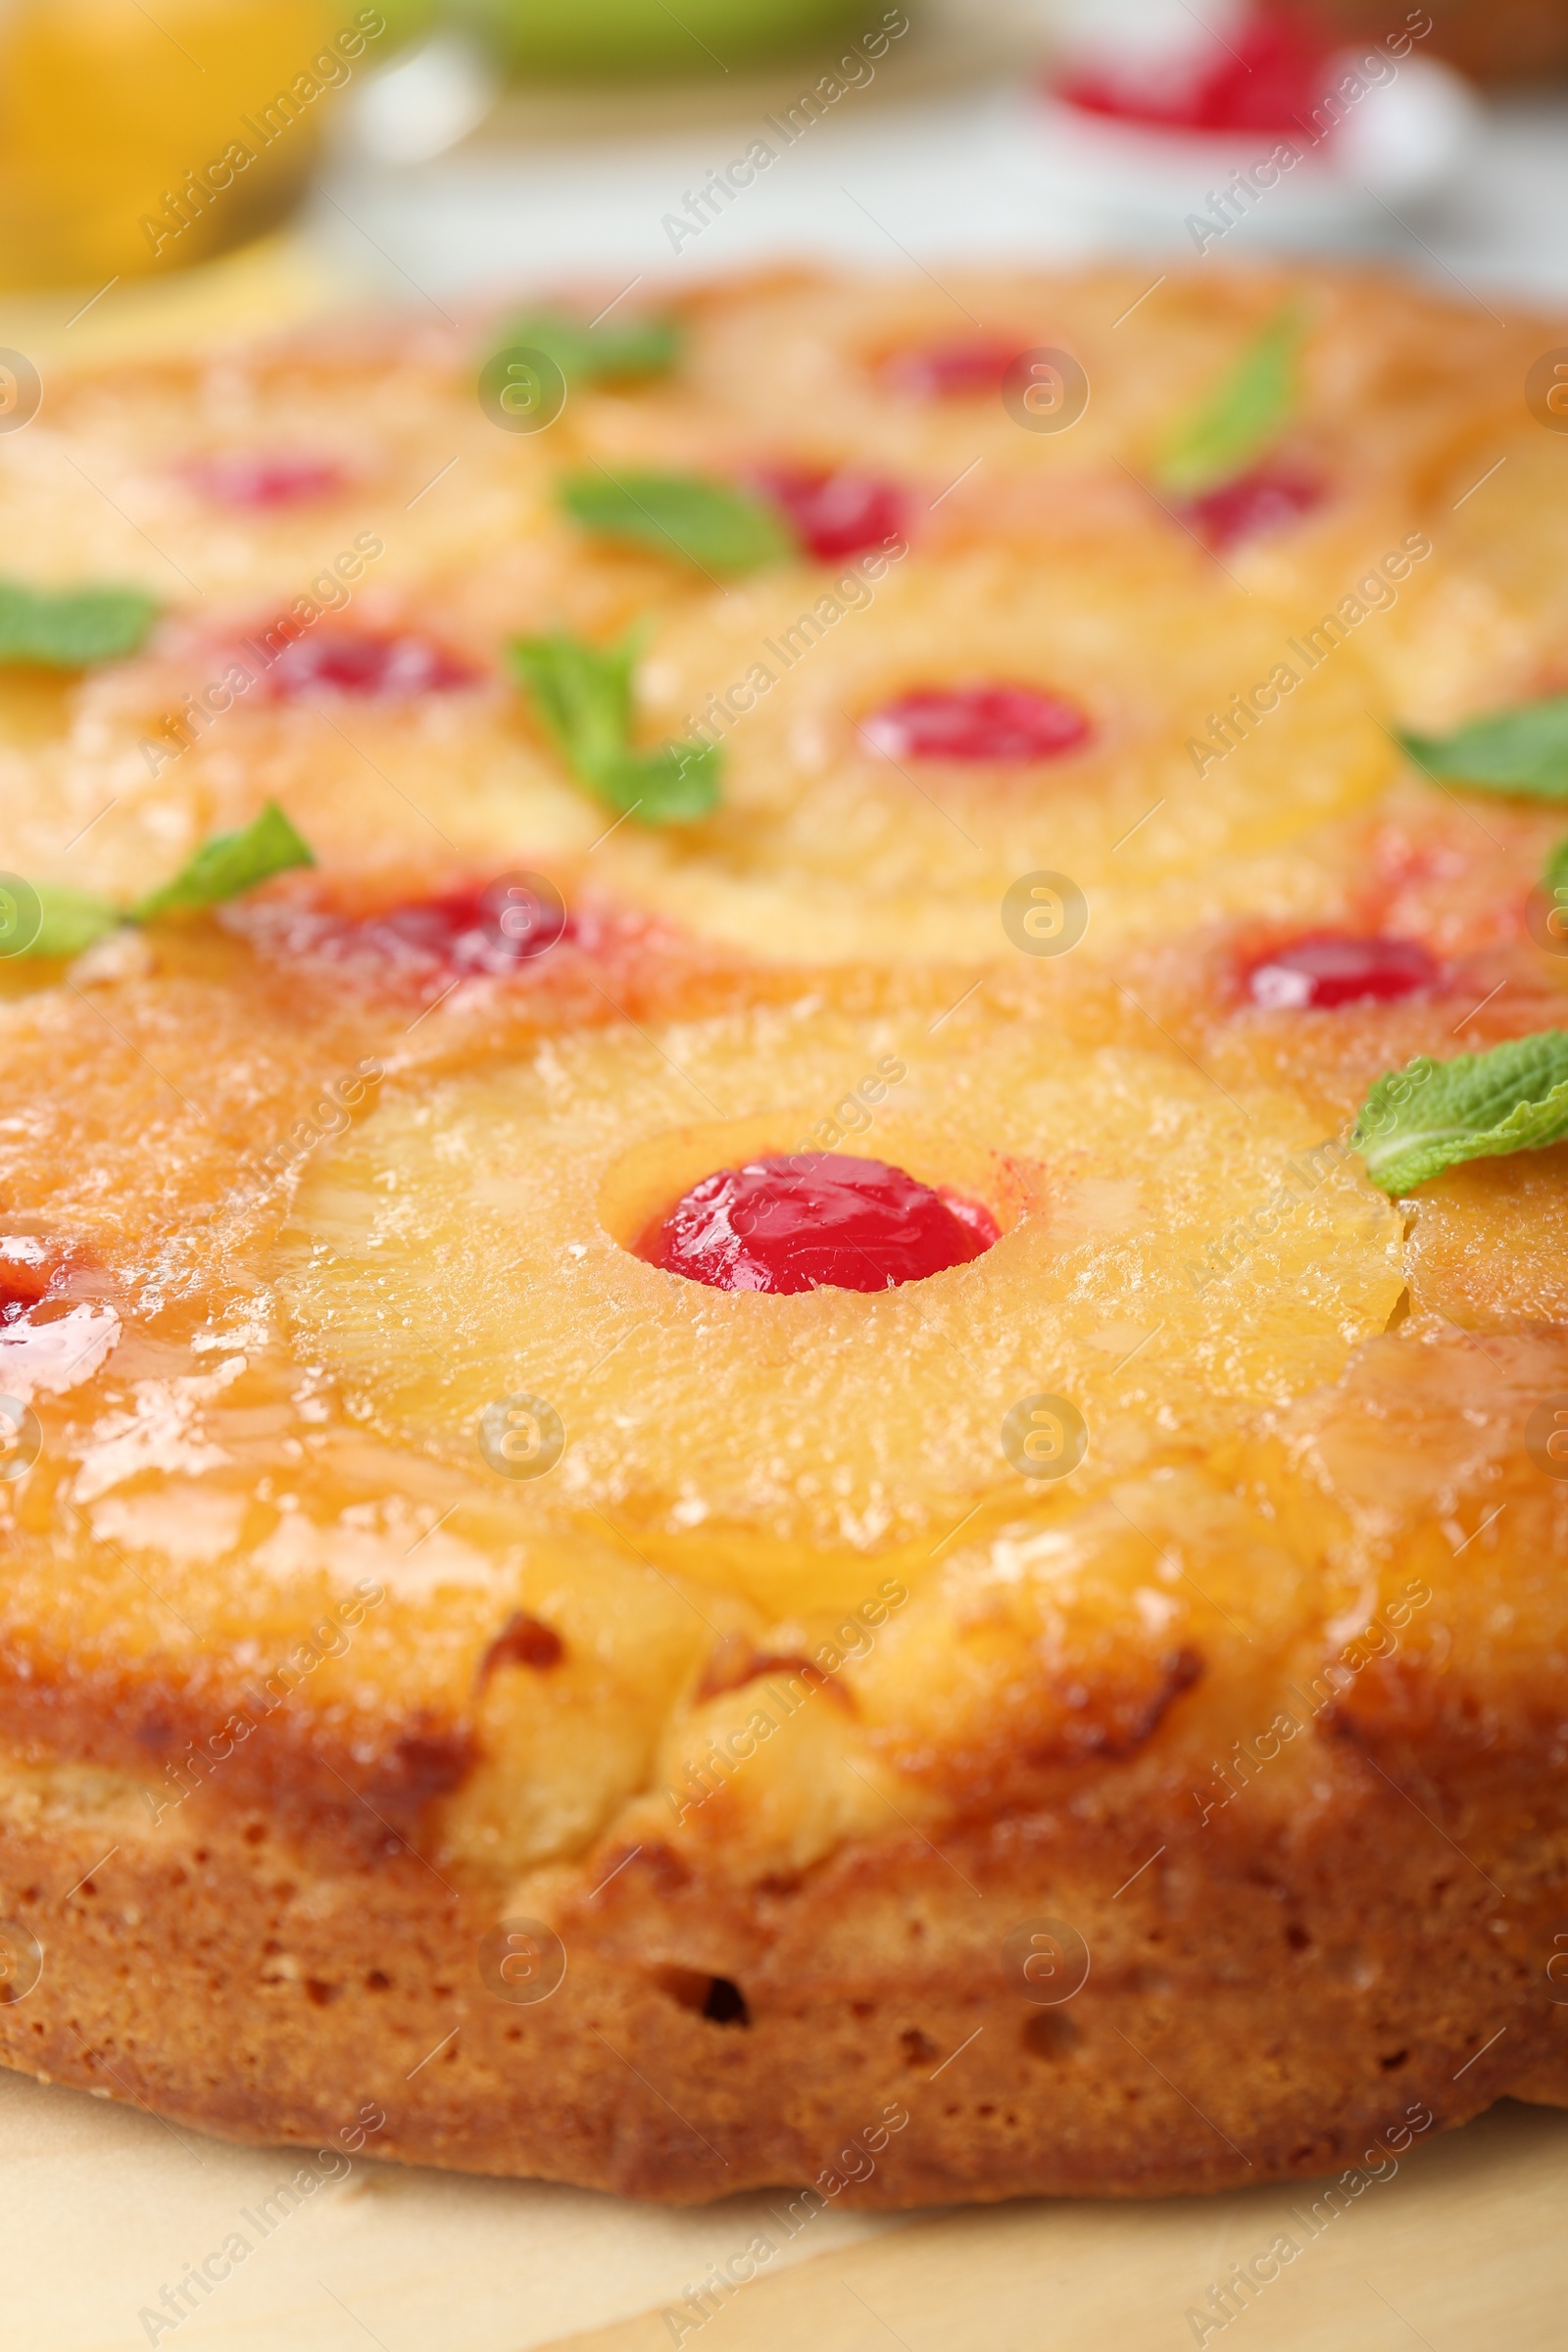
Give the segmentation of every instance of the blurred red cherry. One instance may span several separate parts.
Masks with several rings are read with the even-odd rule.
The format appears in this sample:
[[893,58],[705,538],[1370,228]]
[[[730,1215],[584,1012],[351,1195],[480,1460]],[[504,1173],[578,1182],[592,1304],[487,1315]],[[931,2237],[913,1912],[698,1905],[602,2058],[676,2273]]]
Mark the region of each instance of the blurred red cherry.
[[1072,703],[1030,687],[1007,683],[988,683],[943,689],[914,690],[889,703],[860,720],[859,733],[869,750],[891,760],[1030,762],[1053,759],[1079,747],[1092,732],[1087,716]]
[[1007,369],[1023,348],[1016,342],[979,337],[898,351],[884,361],[880,372],[886,387],[906,399],[929,401],[975,398],[998,393]]
[[409,632],[383,637],[334,629],[299,637],[282,650],[269,675],[270,691],[287,702],[344,698],[384,702],[416,700],[430,693],[451,691],[475,684],[477,674],[430,640]]
[[1119,54],[1081,64],[1054,82],[1053,95],[1077,111],[1163,129],[1209,133],[1242,132],[1279,133],[1310,128],[1311,116],[1325,96],[1330,50],[1282,16],[1258,7],[1221,37],[1198,31],[1189,50],[1180,56],[1141,54],[1137,43],[1127,42]]
[[1182,511],[1210,549],[1219,553],[1243,540],[1269,535],[1288,526],[1323,503],[1323,486],[1312,476],[1284,465],[1266,462],[1184,503]]
[[241,510],[268,510],[318,502],[336,495],[348,486],[348,473],[336,460],[318,456],[254,453],[226,453],[194,460],[183,469],[192,486],[214,503]]
[[750,484],[781,510],[806,552],[819,562],[834,563],[888,544],[904,535],[906,517],[905,493],[885,478],[850,469],[814,469],[781,466],[756,469],[750,476]]
[[1442,968],[1419,941],[1388,936],[1357,936],[1325,931],[1306,935],[1271,951],[1249,967],[1245,977],[1252,1002],[1265,1009],[1331,1008],[1356,1004],[1391,1004],[1434,988],[1442,977]]

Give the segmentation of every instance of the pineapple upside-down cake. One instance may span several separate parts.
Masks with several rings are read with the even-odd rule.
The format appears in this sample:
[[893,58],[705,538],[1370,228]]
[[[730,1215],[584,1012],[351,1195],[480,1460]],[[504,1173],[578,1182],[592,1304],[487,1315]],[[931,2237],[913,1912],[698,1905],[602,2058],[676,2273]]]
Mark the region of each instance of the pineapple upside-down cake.
[[564,301],[437,328],[404,318],[54,380],[0,447],[0,2059],[234,2137],[323,2142],[374,2102],[383,2155],[693,2201],[771,2182],[870,2203],[1188,2189],[1356,2166],[1372,2135],[1461,2122],[1502,2093],[1568,2104],[1568,453],[1552,330],[1333,272],[842,282],[780,273],[647,307]]

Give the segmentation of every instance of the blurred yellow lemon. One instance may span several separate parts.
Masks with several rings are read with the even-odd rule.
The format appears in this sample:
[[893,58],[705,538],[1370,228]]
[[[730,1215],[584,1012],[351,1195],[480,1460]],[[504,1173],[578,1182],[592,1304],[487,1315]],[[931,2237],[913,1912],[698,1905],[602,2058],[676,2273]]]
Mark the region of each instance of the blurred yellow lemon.
[[0,284],[26,289],[84,284],[189,266],[253,237],[281,218],[301,192],[335,94],[390,47],[383,12],[344,0],[159,0],[155,18],[133,0],[14,0],[0,17]]

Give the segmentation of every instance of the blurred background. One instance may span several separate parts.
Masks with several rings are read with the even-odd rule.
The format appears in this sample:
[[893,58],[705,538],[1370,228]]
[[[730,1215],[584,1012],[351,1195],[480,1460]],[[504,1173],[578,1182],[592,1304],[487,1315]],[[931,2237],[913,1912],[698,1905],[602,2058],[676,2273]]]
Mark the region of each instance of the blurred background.
[[957,254],[1071,261],[1109,249],[1189,259],[1285,248],[1388,257],[1492,300],[1568,298],[1568,0],[0,0],[0,343],[73,359],[214,326],[276,324],[366,299],[443,307],[492,288],[699,277],[786,257],[909,268]]

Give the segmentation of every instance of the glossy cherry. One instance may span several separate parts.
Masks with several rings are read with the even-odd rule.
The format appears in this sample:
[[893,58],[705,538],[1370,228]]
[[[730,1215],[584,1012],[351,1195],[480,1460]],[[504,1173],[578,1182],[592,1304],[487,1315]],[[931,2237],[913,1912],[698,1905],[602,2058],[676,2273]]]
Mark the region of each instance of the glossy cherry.
[[1252,1002],[1265,1009],[1309,1008],[1324,1009],[1358,1004],[1391,1004],[1432,989],[1442,977],[1442,967],[1419,942],[1405,938],[1319,932],[1308,934],[1271,951],[1249,966],[1245,979]]
[[322,457],[261,453],[227,453],[194,460],[184,468],[188,481],[213,503],[240,510],[268,510],[318,502],[341,493],[348,485],[347,471],[336,460]]
[[270,692],[283,700],[306,701],[344,698],[384,702],[416,700],[426,694],[460,689],[475,683],[475,673],[428,639],[409,633],[378,637],[337,629],[301,636],[283,649],[269,674]]
[[1080,746],[1092,732],[1087,716],[1072,703],[1030,687],[1005,682],[913,691],[887,704],[860,720],[860,737],[871,751],[889,760],[1031,762],[1054,759]]
[[1284,465],[1266,462],[1186,502],[1182,511],[1209,548],[1219,553],[1242,540],[1268,535],[1288,526],[1323,503],[1323,484],[1303,470]]
[[905,493],[885,478],[850,469],[814,469],[780,466],[756,469],[749,477],[752,486],[781,511],[805,552],[818,562],[835,563],[887,544],[904,534],[906,516]]
[[638,1243],[636,1253],[656,1266],[717,1289],[786,1295],[826,1287],[868,1293],[922,1279],[980,1256],[999,1237],[997,1222],[982,1205],[937,1191],[881,1160],[822,1152],[769,1157],[710,1175],[695,1186]]
[[575,931],[559,894],[540,877],[505,877],[484,887],[452,892],[398,906],[329,934],[318,943],[318,950],[338,959],[371,954],[395,965],[437,970],[454,977],[504,975],[540,956]]
[[880,373],[888,389],[906,399],[929,401],[974,398],[997,394],[1007,369],[1023,348],[1018,343],[981,337],[897,351],[883,363]]
[[1203,133],[1310,131],[1313,110],[1322,105],[1328,83],[1326,50],[1282,17],[1258,7],[1220,39],[1196,36],[1190,55],[1180,59],[1159,58],[1156,68],[1130,43],[1122,60],[1098,63],[1068,74],[1054,86],[1056,98],[1080,111],[1164,129]]

